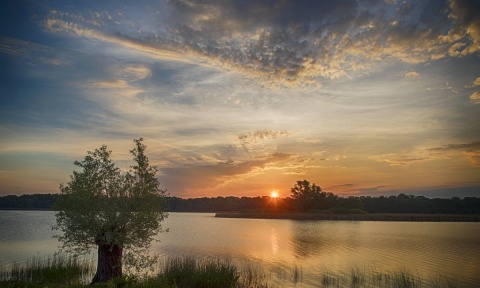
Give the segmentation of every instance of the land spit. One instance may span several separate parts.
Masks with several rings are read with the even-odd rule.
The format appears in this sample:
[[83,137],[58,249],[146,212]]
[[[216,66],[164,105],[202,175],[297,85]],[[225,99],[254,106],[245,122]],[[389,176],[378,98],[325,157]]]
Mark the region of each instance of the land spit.
[[423,222],[480,222],[480,215],[452,214],[334,214],[312,213],[293,213],[277,212],[279,213],[271,212],[223,212],[221,213],[216,213],[214,217],[223,218],[239,218],[262,219],[279,219],[302,220],[327,220],[350,221],[390,221]]

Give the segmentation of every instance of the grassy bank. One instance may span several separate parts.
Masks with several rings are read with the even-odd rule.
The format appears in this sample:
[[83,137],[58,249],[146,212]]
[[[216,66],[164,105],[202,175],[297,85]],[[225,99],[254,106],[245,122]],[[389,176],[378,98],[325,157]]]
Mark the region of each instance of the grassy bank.
[[[425,287],[440,288],[447,287],[452,288],[461,287],[456,280],[441,276],[426,281],[406,270],[386,273],[355,268],[345,273],[333,274],[326,271],[315,278],[303,279],[302,268],[295,265],[290,271],[278,270],[267,271],[260,266],[249,263],[235,263],[226,259],[210,258],[179,257],[166,259],[160,263],[155,274],[144,276],[128,276],[95,286],[108,288],[121,287],[128,287],[203,288],[225,288],[248,287],[257,288],[280,287],[346,287],[365,288],[370,287],[421,288]],[[89,287],[88,283],[95,271],[93,260],[81,260],[77,258],[66,256],[53,256],[55,257],[34,258],[22,266],[14,265],[10,267],[0,266],[0,287],[23,287],[27,288],[54,287]]]
[[278,212],[277,213],[271,212],[225,212],[223,213],[216,213],[214,217],[225,218],[240,218],[263,219],[280,219],[303,220],[330,220],[353,221],[401,221],[424,222],[480,222],[480,215],[467,215],[445,214],[368,214],[364,213],[354,214],[342,214],[320,213],[300,213]]

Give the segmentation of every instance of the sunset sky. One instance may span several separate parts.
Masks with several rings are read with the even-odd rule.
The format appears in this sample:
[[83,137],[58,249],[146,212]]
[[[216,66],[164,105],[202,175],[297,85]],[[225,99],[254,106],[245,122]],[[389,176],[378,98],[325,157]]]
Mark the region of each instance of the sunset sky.
[[128,150],[134,147],[133,139],[143,137],[151,163],[157,166],[161,187],[176,197],[261,196],[276,190],[285,198],[296,181],[305,179],[339,195],[389,195],[403,193],[431,197],[480,196],[480,1],[405,1],[385,0],[345,1],[258,1],[189,0],[33,1],[6,0],[0,3],[0,195],[40,193],[58,193],[58,184],[68,182],[75,160],[82,160],[88,151],[106,144],[119,167],[126,170],[131,163]]

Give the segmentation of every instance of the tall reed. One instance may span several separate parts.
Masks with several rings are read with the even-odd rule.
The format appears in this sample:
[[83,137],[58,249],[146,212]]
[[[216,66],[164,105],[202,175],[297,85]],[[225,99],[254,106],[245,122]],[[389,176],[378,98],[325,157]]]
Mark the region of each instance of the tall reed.
[[161,269],[159,276],[165,279],[168,284],[172,284],[175,286],[187,288],[221,288],[236,287],[239,277],[239,273],[237,267],[227,260],[213,259],[199,259],[192,257],[177,257],[168,260]]
[[[128,288],[162,287],[169,288],[218,288],[258,288],[281,287],[320,287],[337,288],[344,287],[367,288],[428,288],[457,288],[461,287],[457,280],[444,276],[438,276],[430,281],[405,270],[390,272],[380,272],[373,270],[354,268],[346,273],[334,273],[326,271],[318,275],[318,278],[312,277],[304,278],[302,267],[295,265],[291,269],[278,267],[274,267],[269,270],[259,264],[247,261],[243,263],[217,258],[187,257],[164,258],[158,267],[156,274],[140,277],[140,275],[129,275],[120,279],[116,279],[97,287],[113,288],[117,287]],[[95,262],[93,258],[87,259],[82,259],[68,255],[57,254],[53,256],[41,257],[33,257],[25,263],[6,266],[0,264],[0,287],[69,287],[73,286],[80,287],[86,286],[92,278],[95,271]]]
[[91,278],[95,269],[94,261],[91,259],[81,259],[72,255],[60,254],[55,254],[42,257],[36,256],[29,259],[23,264],[15,263],[9,267],[1,265],[0,268],[0,281],[21,282],[53,283],[72,284],[78,284],[83,283],[86,279]]

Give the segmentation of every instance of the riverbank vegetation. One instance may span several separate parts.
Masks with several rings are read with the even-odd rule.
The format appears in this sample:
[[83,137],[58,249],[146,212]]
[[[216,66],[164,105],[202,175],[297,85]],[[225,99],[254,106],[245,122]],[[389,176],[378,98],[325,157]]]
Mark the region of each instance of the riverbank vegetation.
[[[164,258],[158,265],[154,272],[147,275],[127,275],[120,278],[113,279],[108,282],[94,285],[94,287],[113,288],[117,287],[134,288],[138,287],[193,288],[201,287],[209,288],[240,287],[247,288],[290,287],[296,286],[305,287],[355,287],[359,288],[368,287],[425,288],[429,287],[436,288],[448,288],[462,287],[457,280],[447,276],[438,276],[432,279],[423,279],[418,275],[406,270],[390,272],[381,272],[376,270],[360,269],[356,267],[341,273],[333,273],[326,270],[313,279],[303,279],[302,268],[295,265],[288,271],[277,269],[267,270],[258,265],[244,262],[240,263],[230,260],[215,258],[197,258],[189,257]],[[52,257],[34,257],[23,265],[16,264],[11,266],[0,265],[0,287],[24,287],[28,288],[51,287],[92,287],[87,284],[96,270],[94,258],[81,258],[63,255],[57,255]]]
[[[428,198],[420,196],[400,194],[395,196],[385,196],[373,197],[369,196],[349,197],[342,197],[335,195],[330,203],[338,210],[338,214],[342,214],[342,209],[337,208],[355,209],[372,214],[480,214],[480,198],[474,197],[469,197],[461,198],[455,197],[447,199],[445,198]],[[296,210],[292,198],[279,198],[273,199],[267,196],[257,197],[233,197],[235,196],[221,197],[183,198],[166,196],[165,198],[169,212],[207,212],[211,213],[222,212],[271,212],[288,211],[292,212]],[[0,209],[7,210],[51,210],[59,194],[28,194],[19,196],[12,195],[0,197]]]

